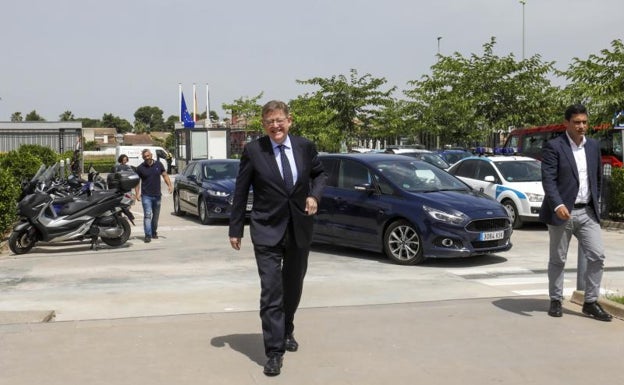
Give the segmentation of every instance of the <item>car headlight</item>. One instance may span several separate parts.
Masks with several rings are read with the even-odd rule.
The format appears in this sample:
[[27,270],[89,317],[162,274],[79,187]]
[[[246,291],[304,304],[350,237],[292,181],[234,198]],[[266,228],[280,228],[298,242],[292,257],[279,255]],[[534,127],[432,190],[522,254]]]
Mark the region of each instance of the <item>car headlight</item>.
[[432,208],[428,206],[424,205],[423,208],[428,215],[432,218],[438,221],[459,225],[463,224],[469,219],[467,215],[459,211],[454,210],[451,212],[444,211]]
[[527,197],[530,202],[542,202],[544,197],[544,195],[543,194],[527,193],[526,192]]
[[230,194],[230,193],[223,191],[211,190],[213,189],[207,189],[207,193],[212,196],[224,198],[229,196]]

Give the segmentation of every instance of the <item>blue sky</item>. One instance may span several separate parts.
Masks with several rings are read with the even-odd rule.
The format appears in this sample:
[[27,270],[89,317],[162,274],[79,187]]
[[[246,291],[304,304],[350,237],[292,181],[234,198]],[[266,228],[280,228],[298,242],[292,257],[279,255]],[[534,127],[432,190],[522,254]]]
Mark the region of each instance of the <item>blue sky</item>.
[[[9,121],[12,113],[18,111],[25,115],[34,109],[47,120],[54,121],[64,110],[71,110],[76,117],[100,118],[106,112],[132,121],[135,109],[147,105],[163,108],[165,117],[178,113],[178,84],[182,83],[187,103],[192,99],[192,84],[196,83],[200,111],[206,110],[205,86],[209,84],[211,109],[226,118],[220,106],[241,97],[252,97],[264,91],[262,102],[272,99],[290,100],[313,89],[295,82],[319,76],[348,75],[352,67],[360,74],[386,78],[389,86],[397,86],[399,91],[407,88],[407,82],[429,73],[438,49],[438,35],[441,54],[447,55],[458,52],[465,56],[482,53],[482,46],[494,35],[498,41],[494,52],[502,57],[512,52],[517,58],[522,58],[522,23],[523,7],[518,0],[305,0],[276,0],[268,2],[252,0],[207,1],[187,0],[20,0],[0,4],[0,121]],[[597,54],[623,35],[621,0],[525,0],[525,56],[540,54],[545,61],[556,61],[556,68],[565,69],[574,57],[585,59],[591,54]]]

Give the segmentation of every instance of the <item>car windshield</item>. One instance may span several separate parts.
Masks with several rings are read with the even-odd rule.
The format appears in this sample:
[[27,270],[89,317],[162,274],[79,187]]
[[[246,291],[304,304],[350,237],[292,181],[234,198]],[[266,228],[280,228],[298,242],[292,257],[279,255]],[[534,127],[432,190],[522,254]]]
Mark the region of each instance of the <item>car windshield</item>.
[[238,163],[226,162],[221,163],[215,163],[205,164],[203,172],[206,180],[212,180],[233,179],[237,177],[238,169]]
[[445,152],[447,153],[443,153],[443,156],[448,163],[453,164],[466,157],[472,156],[473,155],[469,152]]
[[446,190],[467,190],[470,188],[460,180],[449,174],[443,170],[422,161],[404,160],[385,160],[373,162],[374,168],[390,181],[405,190],[413,192],[428,192]]
[[506,181],[511,182],[528,182],[541,181],[541,165],[539,161],[535,160],[528,160],[526,161],[503,161],[495,162],[495,164]]

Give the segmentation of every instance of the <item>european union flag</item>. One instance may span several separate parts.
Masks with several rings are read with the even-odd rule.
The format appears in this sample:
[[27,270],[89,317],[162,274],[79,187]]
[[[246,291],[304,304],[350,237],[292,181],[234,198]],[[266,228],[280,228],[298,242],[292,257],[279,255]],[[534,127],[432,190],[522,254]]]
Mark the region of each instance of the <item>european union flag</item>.
[[185,128],[194,128],[195,123],[192,118],[187,108],[183,93],[182,92],[181,99],[181,119]]

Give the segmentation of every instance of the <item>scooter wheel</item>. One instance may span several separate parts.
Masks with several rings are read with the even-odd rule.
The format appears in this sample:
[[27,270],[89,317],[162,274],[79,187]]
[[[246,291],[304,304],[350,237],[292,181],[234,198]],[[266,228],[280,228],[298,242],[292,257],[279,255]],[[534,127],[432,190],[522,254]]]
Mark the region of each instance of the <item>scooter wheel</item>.
[[24,254],[30,251],[34,246],[36,242],[36,238],[29,234],[29,228],[25,228],[18,231],[13,231],[10,236],[9,241],[9,247],[12,252],[16,254]]

